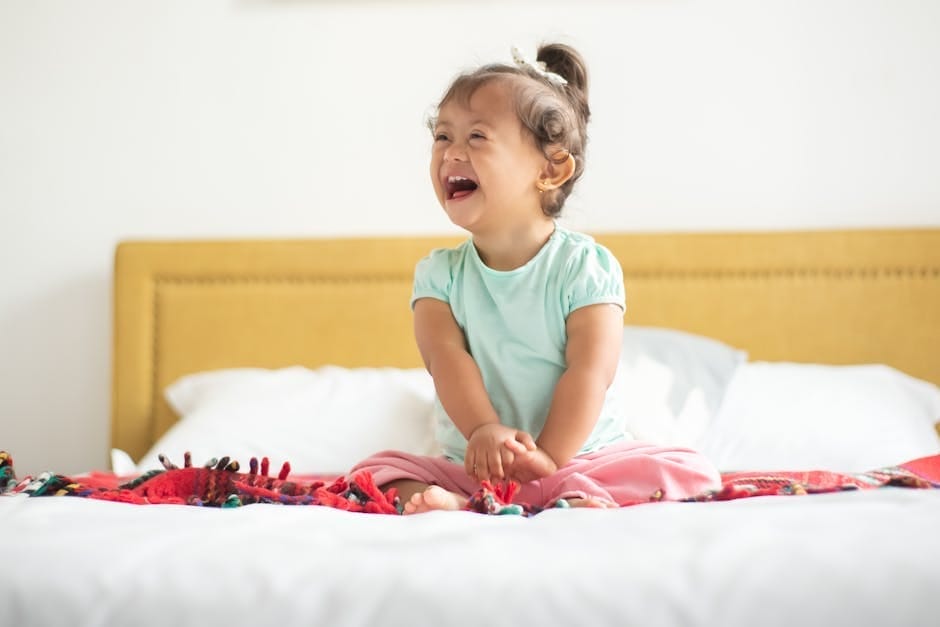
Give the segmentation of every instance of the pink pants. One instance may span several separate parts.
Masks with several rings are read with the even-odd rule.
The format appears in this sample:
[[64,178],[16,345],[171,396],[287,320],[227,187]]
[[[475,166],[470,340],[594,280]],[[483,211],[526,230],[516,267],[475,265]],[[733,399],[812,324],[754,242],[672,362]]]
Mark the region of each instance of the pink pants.
[[[542,507],[550,507],[561,498],[596,498],[623,505],[645,502],[655,498],[678,500],[720,487],[720,475],[711,463],[702,455],[690,449],[658,446],[643,442],[627,441],[576,457],[551,476],[524,484],[516,494],[515,501]],[[480,483],[466,474],[462,463],[455,463],[443,457],[428,457],[393,451],[382,451],[357,464],[349,473],[369,471],[379,487],[397,480],[413,480],[442,487],[447,490],[467,497],[479,489]]]

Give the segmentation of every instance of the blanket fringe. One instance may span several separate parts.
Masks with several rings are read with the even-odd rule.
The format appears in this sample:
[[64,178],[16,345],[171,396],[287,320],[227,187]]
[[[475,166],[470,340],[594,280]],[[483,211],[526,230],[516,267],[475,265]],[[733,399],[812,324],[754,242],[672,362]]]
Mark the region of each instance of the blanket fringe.
[[276,477],[268,477],[269,463],[268,458],[250,460],[248,473],[239,473],[239,463],[227,457],[211,460],[201,467],[193,467],[189,453],[184,456],[184,467],[178,467],[163,455],[158,456],[165,469],[150,471],[116,487],[104,486],[92,478],[73,479],[63,475],[44,473],[34,479],[29,478],[16,485],[11,455],[0,451],[0,492],[23,493],[33,496],[72,496],[135,504],[179,504],[228,508],[257,503],[274,503],[286,505],[321,505],[356,512],[387,514],[400,514],[399,499],[394,488],[383,493],[376,485],[370,473],[363,471],[348,479],[340,477],[327,486],[323,481],[297,482],[289,480],[290,464],[285,461]]
[[[269,476],[270,460],[251,458],[248,473],[242,473],[238,462],[228,457],[210,460],[201,467],[194,467],[189,453],[184,454],[184,466],[178,467],[165,456],[159,456],[164,469],[150,471],[119,485],[102,479],[102,474],[76,478],[46,472],[17,482],[12,455],[0,450],[0,494],[25,494],[31,496],[72,496],[135,504],[178,504],[226,508],[258,503],[290,505],[318,505],[354,512],[397,515],[402,513],[402,504],[396,489],[380,490],[369,472],[363,471],[350,477],[340,477],[327,484],[323,481],[295,481],[290,479],[290,465],[285,461],[276,477]],[[838,473],[827,471],[781,472],[738,472],[722,474],[722,487],[683,500],[689,502],[723,501],[749,497],[776,495],[800,495],[891,486],[923,489],[940,488],[940,454],[864,473]],[[516,482],[492,483],[484,480],[478,491],[469,497],[465,510],[488,515],[511,515],[534,516],[545,509],[514,501],[520,487]],[[666,500],[660,491],[644,503]],[[560,500],[554,507],[563,507],[567,504]]]
[[12,489],[16,482],[15,473],[13,467],[13,460],[11,455],[5,451],[0,451],[0,494],[4,494]]

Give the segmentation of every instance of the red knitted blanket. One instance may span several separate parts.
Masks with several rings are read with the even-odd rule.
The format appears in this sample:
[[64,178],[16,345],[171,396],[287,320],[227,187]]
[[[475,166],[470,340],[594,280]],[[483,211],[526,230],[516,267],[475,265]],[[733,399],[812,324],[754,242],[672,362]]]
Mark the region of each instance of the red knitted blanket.
[[[380,491],[367,471],[347,477],[290,476],[290,466],[285,462],[275,477],[269,474],[269,460],[251,458],[248,472],[241,472],[238,462],[225,457],[194,468],[188,453],[181,468],[160,456],[165,468],[134,477],[119,477],[111,473],[93,473],[72,478],[54,473],[47,473],[17,481],[11,455],[0,450],[0,494],[27,494],[31,496],[71,496],[139,504],[178,504],[220,507],[235,507],[256,503],[291,505],[317,505],[357,512],[388,514],[401,514],[401,504],[394,489]],[[730,472],[722,474],[722,489],[702,493],[685,501],[720,501],[768,495],[796,495],[897,486],[911,488],[940,488],[940,454],[863,473],[840,473],[825,471]],[[483,482],[478,492],[471,496],[466,509],[487,514],[518,514],[530,516],[543,510],[524,503],[512,503],[519,484],[512,483],[496,484]],[[661,492],[657,492],[631,505],[665,500]]]

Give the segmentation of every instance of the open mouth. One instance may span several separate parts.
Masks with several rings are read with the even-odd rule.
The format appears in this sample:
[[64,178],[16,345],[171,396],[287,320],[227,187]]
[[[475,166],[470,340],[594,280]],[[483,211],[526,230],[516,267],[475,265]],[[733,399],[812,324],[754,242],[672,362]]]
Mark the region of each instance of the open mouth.
[[447,200],[456,200],[464,198],[470,195],[478,188],[478,184],[474,181],[465,177],[452,175],[447,177],[445,181],[445,194]]

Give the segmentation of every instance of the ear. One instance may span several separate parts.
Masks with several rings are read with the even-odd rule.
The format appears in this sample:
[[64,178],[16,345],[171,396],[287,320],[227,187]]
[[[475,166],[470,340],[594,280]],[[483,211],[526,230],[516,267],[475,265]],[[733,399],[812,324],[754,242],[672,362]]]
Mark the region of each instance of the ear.
[[542,169],[536,184],[537,188],[541,191],[547,191],[556,189],[560,187],[572,177],[575,171],[576,163],[574,158],[569,151],[559,147],[555,147]]

